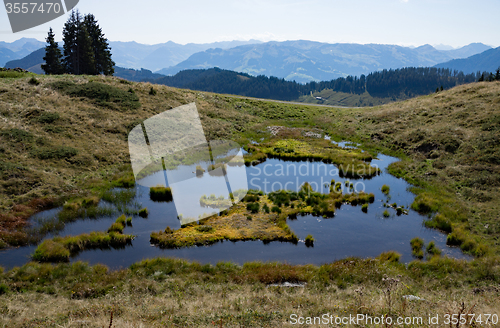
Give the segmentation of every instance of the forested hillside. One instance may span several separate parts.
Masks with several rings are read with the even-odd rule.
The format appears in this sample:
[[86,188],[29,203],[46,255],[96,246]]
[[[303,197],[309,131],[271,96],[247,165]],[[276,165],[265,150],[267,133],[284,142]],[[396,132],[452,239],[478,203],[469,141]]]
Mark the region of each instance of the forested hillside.
[[426,95],[438,89],[448,89],[458,85],[474,82],[479,78],[479,74],[468,74],[448,69],[426,68],[418,68],[411,67],[401,69],[380,71],[371,73],[367,76],[363,75],[359,77],[347,76],[328,81],[303,84],[273,77],[260,76],[254,77],[248,74],[215,68],[204,70],[187,70],[180,72],[173,76],[167,76],[156,79],[152,78],[143,80],[153,83],[194,90],[231,94],[261,98],[283,100],[297,100],[301,96],[325,90],[350,94],[362,95],[367,92],[373,97],[399,99],[405,99],[420,95]]

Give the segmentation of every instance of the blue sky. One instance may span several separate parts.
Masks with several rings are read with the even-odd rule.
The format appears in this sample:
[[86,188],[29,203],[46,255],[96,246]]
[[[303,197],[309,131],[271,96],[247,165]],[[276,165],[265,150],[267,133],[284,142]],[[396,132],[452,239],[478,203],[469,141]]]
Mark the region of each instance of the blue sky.
[[[369,43],[396,44],[405,46],[429,44],[444,44],[458,47],[474,42],[480,42],[496,47],[500,46],[500,25],[497,18],[500,8],[500,0],[326,0],[235,0],[231,1],[215,0],[192,0],[176,1],[154,0],[137,1],[127,0],[81,0],[77,7],[83,13],[91,13],[95,15],[109,40],[116,41],[133,41],[150,44],[172,41],[183,44],[191,42],[204,43],[219,41],[258,39],[264,41],[275,40],[279,41],[304,39],[332,43]],[[67,15],[35,28],[14,34],[11,31],[5,8],[0,8],[0,41],[12,42],[22,37],[32,37],[43,41],[50,26],[55,30],[57,39],[62,39],[61,32]]]

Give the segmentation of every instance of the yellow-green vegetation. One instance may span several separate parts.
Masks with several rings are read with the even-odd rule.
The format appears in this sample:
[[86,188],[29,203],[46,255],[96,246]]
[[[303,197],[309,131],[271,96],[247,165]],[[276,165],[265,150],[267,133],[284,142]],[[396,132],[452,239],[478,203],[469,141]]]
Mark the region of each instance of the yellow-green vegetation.
[[451,221],[442,215],[440,214],[436,214],[432,220],[427,220],[425,221],[425,225],[426,227],[438,229],[443,231],[447,233],[451,233],[452,229]]
[[151,200],[159,202],[169,202],[173,200],[172,193],[172,191],[170,187],[166,187],[158,185],[154,187],[150,187],[149,195]]
[[410,242],[410,243],[412,250],[412,255],[417,258],[421,260],[424,256],[424,242],[421,238],[417,237],[414,237]]
[[[466,309],[472,308],[475,314],[500,313],[498,283],[500,279],[500,261],[497,256],[469,261],[435,257],[427,261],[414,261],[407,265],[398,262],[399,254],[390,252],[373,259],[348,258],[319,266],[253,262],[240,265],[222,262],[215,265],[194,263],[183,260],[162,258],[148,259],[118,271],[110,271],[103,265],[90,266],[81,262],[53,264],[31,263],[0,273],[0,325],[8,327],[64,327],[92,325],[96,327],[109,327],[111,312],[113,316],[113,327],[229,327],[281,327],[294,314],[305,317],[329,314],[342,317],[351,315],[366,314],[373,317],[390,316],[395,321],[398,316],[422,317],[427,320],[429,312],[443,319],[445,314],[459,314],[463,302]],[[300,288],[278,287],[284,282],[305,284]],[[426,301],[411,301],[404,299],[403,295],[414,295]],[[422,324],[415,323],[412,327],[429,327],[424,320]],[[396,282],[388,287],[388,279]],[[345,327],[360,327],[349,324]]]
[[15,79],[23,77],[30,77],[35,78],[36,75],[25,70],[21,69],[6,69],[2,67],[0,67],[0,78],[5,79]]
[[117,218],[117,219],[111,226],[108,230],[107,232],[109,233],[112,232],[122,233],[125,227],[126,223],[130,222],[131,223],[132,222],[132,218],[131,217],[127,218],[125,217],[127,216],[123,215]]
[[92,232],[88,234],[83,234],[75,236],[57,237],[43,241],[36,249],[33,255],[33,260],[44,262],[58,262],[69,261],[70,256],[86,249],[99,248],[121,248],[131,243],[134,236],[122,234],[124,228],[127,221],[126,217],[122,215],[112,225],[107,232]]
[[305,244],[307,247],[311,247],[314,246],[314,242],[315,240],[312,235],[310,235],[310,234],[306,236],[305,240]]
[[429,256],[437,256],[441,255],[441,250],[436,246],[434,241],[430,241],[426,248],[426,251]]
[[[403,214],[408,215],[409,213],[409,211],[408,210],[403,208],[405,206],[398,206],[397,203],[390,204],[386,203],[384,203],[383,206],[386,207],[395,209],[398,216]],[[425,223],[426,225],[428,224],[426,223]],[[427,220],[426,222],[428,222]]]
[[[247,195],[243,198],[243,202],[239,203],[228,210],[223,211],[220,217],[216,215],[200,221],[199,224],[193,223],[174,231],[169,227],[164,231],[151,233],[151,243],[167,248],[175,248],[211,244],[223,240],[237,241],[242,240],[261,240],[265,242],[276,241],[286,241],[296,243],[298,239],[285,222],[287,218],[299,214],[309,214],[332,217],[336,208],[340,207],[344,202],[354,206],[358,204],[366,204],[374,201],[374,194],[359,193],[345,194],[333,192],[329,194],[324,194],[312,191],[312,186],[306,182],[299,192],[285,191],[277,191],[264,195],[261,191],[249,190]],[[208,197],[202,196],[200,203],[205,206],[219,207],[231,201],[222,196],[218,197],[212,195]],[[201,227],[209,226],[211,230],[205,231]]]
[[[255,209],[255,207],[261,208],[264,204],[269,206],[271,204],[269,200],[266,196],[261,196],[258,202],[248,203],[242,202],[221,213],[221,216],[212,216],[204,219],[199,222],[186,225],[177,230],[173,230],[168,227],[165,231],[155,232],[151,233],[151,243],[152,243],[164,248],[174,248],[191,246],[196,245],[205,245],[224,240],[236,241],[249,240],[261,240],[265,242],[278,241],[298,242],[298,238],[295,235],[288,227],[286,223],[286,218],[291,211],[285,211],[282,213],[267,213]],[[247,206],[251,204],[255,204],[249,210]],[[246,219],[251,215],[251,220]]]
[[149,214],[149,212],[147,208],[142,208],[144,209],[140,209],[138,213],[139,216],[143,218],[147,218]]
[[204,174],[205,170],[204,168],[203,170],[203,167],[199,165],[197,165],[196,168],[196,175],[198,176],[202,176]]
[[296,160],[301,161],[305,160],[316,161],[321,161],[325,163],[332,163],[337,165],[339,169],[339,175],[355,178],[371,177],[380,173],[379,169],[368,164],[372,159],[372,155],[357,149],[344,149],[332,143],[328,140],[311,137],[302,137],[300,133],[295,129],[281,128],[279,137],[257,145],[248,145],[247,149],[253,154],[245,159],[247,166],[253,162],[263,160],[262,154],[272,158],[279,158],[285,160]]
[[389,218],[390,216],[390,212],[388,210],[384,210],[383,215],[384,218]]
[[384,194],[388,195],[390,191],[390,187],[389,186],[384,184],[381,189],[381,190]]

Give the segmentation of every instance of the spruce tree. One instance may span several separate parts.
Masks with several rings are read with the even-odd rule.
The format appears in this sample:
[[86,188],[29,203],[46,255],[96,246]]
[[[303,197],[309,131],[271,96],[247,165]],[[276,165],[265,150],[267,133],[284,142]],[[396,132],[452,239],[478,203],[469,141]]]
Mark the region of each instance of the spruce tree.
[[111,58],[111,53],[108,41],[104,36],[100,27],[94,15],[88,13],[84,18],[84,24],[86,27],[90,37],[92,41],[92,46],[94,54],[95,65],[96,69],[96,74],[112,75],[114,72],[114,66],[115,64]]
[[500,67],[496,70],[495,79],[495,80],[500,81]]
[[113,75],[115,64],[111,58],[111,53],[108,41],[105,37],[93,14],[89,14],[82,17],[78,11],[72,11],[70,16],[64,27],[63,33],[64,39],[64,64],[65,68],[68,73],[77,75],[82,74],[94,75],[98,74]]
[[96,65],[94,56],[94,52],[92,46],[92,41],[87,30],[86,25],[82,24],[79,29],[77,38],[78,66],[78,74],[93,75],[97,75]]
[[55,42],[55,36],[52,29],[50,27],[46,41],[48,45],[45,48],[45,57],[42,57],[46,64],[42,64],[41,67],[44,70],[45,74],[51,75],[54,74],[63,74],[64,72],[63,66],[61,62],[62,58],[62,54],[57,42]]
[[65,70],[67,73],[76,75],[80,74],[79,66],[78,53],[78,37],[80,26],[80,20],[81,20],[79,12],[73,10],[71,13],[69,18],[65,24],[63,30],[63,40],[64,44],[63,49],[64,56],[63,63]]

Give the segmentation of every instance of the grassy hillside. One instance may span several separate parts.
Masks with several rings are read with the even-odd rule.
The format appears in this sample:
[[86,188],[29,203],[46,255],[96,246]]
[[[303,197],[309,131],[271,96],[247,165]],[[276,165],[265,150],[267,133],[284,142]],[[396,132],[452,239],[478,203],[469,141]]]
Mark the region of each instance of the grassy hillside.
[[[89,266],[82,263],[52,265],[32,263],[0,275],[0,323],[6,327],[126,327],[285,327],[292,326],[294,314],[302,317],[329,316],[342,318],[364,314],[372,317],[391,317],[395,323],[398,317],[409,317],[412,324],[392,326],[411,327],[429,327],[428,317],[438,315],[441,324],[433,327],[445,327],[445,315],[481,314],[482,325],[474,324],[467,327],[495,327],[490,316],[487,325],[485,314],[497,314],[500,310],[498,299],[500,292],[494,279],[499,277],[499,260],[474,260],[471,265],[466,262],[435,258],[428,263],[416,261],[407,266],[396,262],[394,254],[386,253],[375,259],[364,260],[351,258],[319,266],[296,266],[272,263],[250,263],[240,266],[229,263],[220,263],[216,265],[202,265],[174,259],[157,259],[145,260],[124,270],[109,272],[103,265]],[[381,327],[362,322],[358,325],[347,324],[341,325],[306,325],[310,327]],[[281,287],[282,282],[298,283],[298,287]],[[404,295],[415,295],[417,300],[404,299]]]
[[[381,98],[373,97],[366,92],[362,94],[356,94],[340,92],[333,91],[329,89],[325,89],[320,92],[313,93],[313,96],[310,95],[306,96],[302,96],[297,100],[300,102],[325,105],[345,107],[359,107],[376,106],[396,101],[396,99],[386,98]],[[321,100],[316,99],[316,97],[321,97]]]

